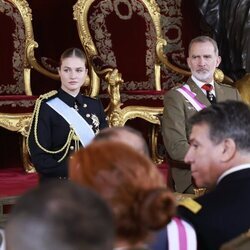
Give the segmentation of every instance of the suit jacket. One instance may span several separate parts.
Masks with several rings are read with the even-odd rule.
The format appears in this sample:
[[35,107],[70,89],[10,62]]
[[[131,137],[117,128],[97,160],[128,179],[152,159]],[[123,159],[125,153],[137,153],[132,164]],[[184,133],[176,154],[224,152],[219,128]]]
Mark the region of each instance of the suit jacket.
[[219,183],[214,190],[196,199],[197,202],[202,206],[201,210],[196,213],[191,212],[188,208],[181,206],[178,207],[178,214],[189,221],[194,227],[197,233],[198,245],[200,249],[204,250],[208,249],[217,250],[224,243],[245,232],[250,228],[250,201],[249,197],[250,191],[250,168],[234,172],[224,177]]
[[[46,103],[47,100],[43,100],[38,114],[37,135],[39,143],[45,148],[51,151],[60,150],[67,141],[70,129],[70,126],[66,120]],[[28,143],[31,155],[31,160],[40,176],[42,181],[50,178],[67,177],[67,162],[69,154],[75,151],[75,140],[70,141],[67,153],[66,149],[60,152],[53,154],[46,152],[39,147],[36,142],[34,132],[34,122],[33,120],[30,133],[28,137]],[[67,104],[68,106],[73,107],[77,103],[79,113],[92,128],[95,133],[98,133],[100,129],[108,126],[103,107],[100,100],[85,96],[80,93],[74,98],[72,96],[60,89],[56,95],[51,97],[50,99],[57,97]],[[61,162],[57,161],[66,153],[66,157]]]
[[[183,161],[189,147],[188,141],[191,128],[188,124],[188,119],[197,112],[193,106],[180,92],[176,90],[178,88],[173,88],[166,93],[164,99],[164,108],[162,124],[162,131],[164,143],[166,150],[170,157],[174,160]],[[187,169],[183,169],[173,168],[172,171],[173,178],[175,183],[176,191],[181,193],[188,188],[191,184],[191,172]],[[237,90],[231,86],[218,83],[214,83],[217,102],[228,100],[242,100]],[[196,93],[196,98],[202,103],[207,106],[211,105],[206,96],[199,87],[195,84],[190,77],[187,82],[192,92]]]

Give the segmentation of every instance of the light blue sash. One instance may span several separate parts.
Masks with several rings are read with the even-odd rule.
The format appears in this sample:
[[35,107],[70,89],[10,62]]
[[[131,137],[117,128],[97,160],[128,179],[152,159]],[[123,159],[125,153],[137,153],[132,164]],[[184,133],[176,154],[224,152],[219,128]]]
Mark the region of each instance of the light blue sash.
[[70,107],[65,103],[57,97],[45,102],[65,119],[74,130],[76,134],[79,138],[82,145],[85,147],[92,141],[95,135],[92,129],[82,116],[73,108]]

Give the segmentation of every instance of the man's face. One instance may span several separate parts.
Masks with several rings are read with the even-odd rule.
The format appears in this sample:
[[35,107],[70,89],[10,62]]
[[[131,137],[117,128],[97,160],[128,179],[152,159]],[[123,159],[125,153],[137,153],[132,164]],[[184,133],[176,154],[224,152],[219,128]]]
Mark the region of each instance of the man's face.
[[190,137],[190,146],[184,160],[187,163],[191,165],[192,176],[195,180],[195,184],[199,187],[206,187],[210,188],[216,185],[216,183],[219,177],[223,172],[221,162],[220,160],[223,153],[223,143],[215,144],[210,140],[209,135],[209,129],[208,125],[204,124],[198,124],[193,126]]
[[187,58],[187,62],[193,76],[199,80],[205,83],[210,83],[213,79],[214,72],[216,68],[220,63],[221,59],[215,52],[215,50],[213,44],[207,41],[208,42],[197,42],[193,43],[189,51],[189,57]]

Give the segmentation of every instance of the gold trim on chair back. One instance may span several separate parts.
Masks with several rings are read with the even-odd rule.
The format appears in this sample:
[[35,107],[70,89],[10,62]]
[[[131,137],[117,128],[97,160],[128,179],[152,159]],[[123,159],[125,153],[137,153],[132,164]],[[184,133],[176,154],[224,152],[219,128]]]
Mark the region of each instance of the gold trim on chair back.
[[[1,55],[2,60],[7,59],[11,59],[5,63],[4,67],[6,67],[9,72],[5,72],[7,78],[5,78],[4,82],[1,82],[1,94],[6,95],[12,95],[10,94],[21,95],[25,94],[28,95],[32,95],[30,87],[30,78],[28,64],[26,56],[26,51],[27,41],[33,39],[32,25],[30,25],[31,19],[31,10],[30,10],[27,2],[23,0],[0,0],[0,14],[3,19],[2,20],[0,25],[2,25],[1,36],[1,41],[2,51]],[[12,77],[9,78],[7,77],[12,74]],[[8,65],[12,62],[12,66]],[[5,51],[6,53],[6,58],[5,57]],[[6,29],[6,33],[4,32]]]
[[36,61],[34,54],[34,49],[38,47],[38,43],[34,40],[34,36],[32,22],[32,12],[27,1],[25,0],[7,0],[11,2],[17,7],[23,18],[24,23],[25,27],[25,34],[26,38],[25,51],[26,51],[25,60],[26,67],[25,68],[25,81],[29,82],[26,87],[27,89],[26,94],[28,95],[32,95],[32,92],[30,86],[30,69],[33,68],[44,75],[50,78],[57,80],[59,80],[59,75],[51,72],[47,70]]
[[12,113],[0,113],[0,127],[2,127],[10,131],[21,133],[22,137],[21,152],[23,164],[25,171],[31,173],[31,172],[35,172],[35,169],[31,163],[29,159],[29,155],[27,150],[26,137],[27,139],[30,124],[32,115],[32,113],[10,114]]
[[[26,54],[27,47],[29,43],[34,41],[33,32],[31,21],[32,19],[31,10],[29,7],[28,3],[24,0],[7,0],[11,3],[16,6],[20,13],[22,17],[24,23],[25,31],[25,38],[26,36],[25,43],[25,52]],[[24,78],[25,94],[28,95],[32,95],[32,93],[30,83],[30,69],[29,64],[27,59],[27,55],[25,54],[24,57]]]
[[100,80],[90,62],[91,58],[96,55],[97,55],[97,51],[95,46],[90,35],[90,34],[87,21],[87,13],[89,8],[94,1],[95,0],[80,0],[74,5],[73,10],[74,18],[77,22],[77,27],[79,36],[84,49],[88,59],[88,63],[90,66],[90,71],[91,85],[90,96],[96,96],[99,94],[100,86]]

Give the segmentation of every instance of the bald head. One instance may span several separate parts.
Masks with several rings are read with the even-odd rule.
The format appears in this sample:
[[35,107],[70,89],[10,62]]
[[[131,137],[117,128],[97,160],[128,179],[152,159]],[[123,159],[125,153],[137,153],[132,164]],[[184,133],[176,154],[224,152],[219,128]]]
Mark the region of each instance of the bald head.
[[123,127],[116,127],[106,128],[100,131],[100,133],[96,135],[97,136],[93,139],[96,141],[105,140],[109,140],[121,142],[126,144],[130,146],[136,150],[137,151],[145,155],[149,156],[149,152],[147,144],[141,133],[137,130],[134,129],[130,127],[125,126]]

